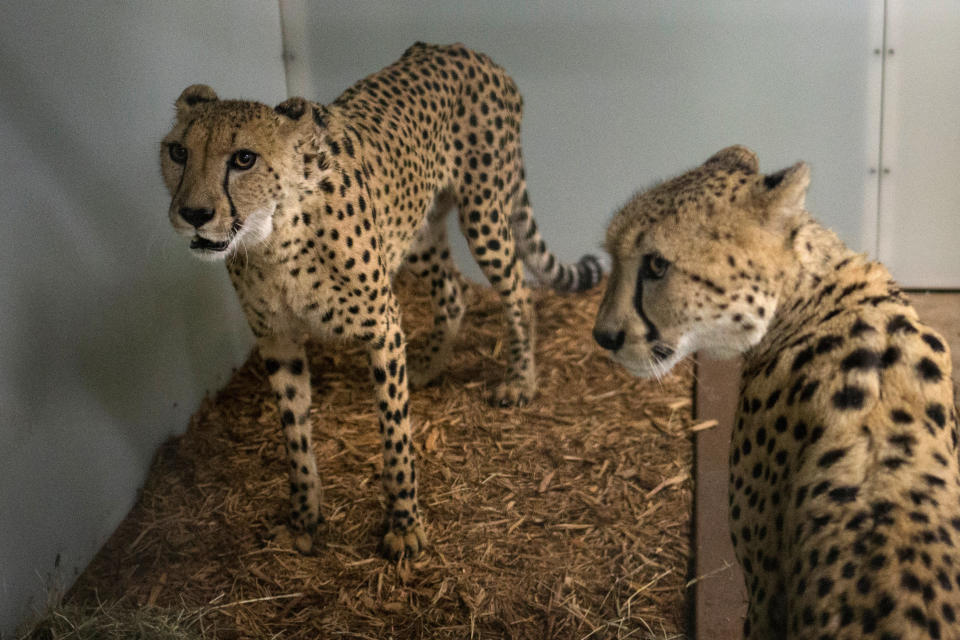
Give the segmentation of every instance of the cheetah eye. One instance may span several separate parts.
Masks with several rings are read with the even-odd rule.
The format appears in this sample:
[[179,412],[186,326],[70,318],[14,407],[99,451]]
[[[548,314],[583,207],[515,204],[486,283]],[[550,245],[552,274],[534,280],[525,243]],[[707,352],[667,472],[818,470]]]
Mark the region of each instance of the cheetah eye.
[[240,170],[247,170],[253,167],[257,159],[257,154],[249,150],[243,149],[235,152],[231,157],[229,163],[231,167]]
[[663,278],[667,270],[671,263],[657,252],[645,254],[642,258],[640,276],[642,279],[651,280]]
[[168,152],[171,159],[174,162],[182,165],[186,163],[188,154],[187,149],[178,143],[174,142],[168,145]]

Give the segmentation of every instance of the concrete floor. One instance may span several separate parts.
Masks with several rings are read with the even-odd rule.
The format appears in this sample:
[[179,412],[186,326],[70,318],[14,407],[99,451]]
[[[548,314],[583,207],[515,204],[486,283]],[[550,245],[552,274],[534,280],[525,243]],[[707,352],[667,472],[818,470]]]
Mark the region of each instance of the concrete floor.
[[[734,556],[728,533],[727,512],[728,449],[739,384],[739,363],[735,361],[713,361],[698,357],[697,370],[696,409],[699,420],[717,420],[717,426],[698,433],[695,454],[696,488],[694,522],[696,583],[695,588],[695,637],[704,640],[732,640],[742,638],[742,620],[746,610],[746,593],[741,572]],[[943,335],[951,347],[955,392],[960,396],[960,293],[934,293],[912,292],[910,297],[921,318]]]

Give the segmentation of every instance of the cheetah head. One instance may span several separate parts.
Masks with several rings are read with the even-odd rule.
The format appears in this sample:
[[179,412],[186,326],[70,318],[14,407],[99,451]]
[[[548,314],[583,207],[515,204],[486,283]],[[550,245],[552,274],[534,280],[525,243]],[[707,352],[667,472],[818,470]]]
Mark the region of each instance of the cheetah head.
[[[215,260],[229,257],[241,246],[249,248],[266,241],[273,230],[273,215],[289,190],[285,177],[298,175],[289,164],[298,155],[293,151],[308,129],[322,122],[317,110],[322,108],[301,98],[291,98],[273,109],[259,102],[220,100],[209,86],[193,85],[184,90],[176,102],[176,122],[161,144],[161,163],[164,180],[171,196],[169,218],[175,230],[189,239],[192,252],[201,259]],[[301,117],[310,109],[314,109],[314,117]]]
[[686,356],[701,349],[716,358],[734,357],[757,343],[764,334],[776,308],[792,245],[791,230],[804,213],[804,202],[810,169],[802,162],[774,174],[760,175],[756,155],[746,147],[734,146],[719,151],[699,167],[637,195],[614,216],[606,236],[606,248],[612,258],[611,276],[595,323],[594,338],[634,375],[647,377],[663,375]]

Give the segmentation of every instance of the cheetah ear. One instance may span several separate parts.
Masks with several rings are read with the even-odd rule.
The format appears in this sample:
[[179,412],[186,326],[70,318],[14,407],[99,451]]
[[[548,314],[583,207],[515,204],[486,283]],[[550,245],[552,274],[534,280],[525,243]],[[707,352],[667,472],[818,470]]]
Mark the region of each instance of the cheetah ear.
[[299,121],[307,111],[310,105],[308,101],[301,97],[291,97],[274,107],[275,112],[293,121]]
[[180,95],[175,104],[178,116],[183,117],[200,105],[217,101],[218,97],[211,87],[201,84],[195,84],[186,88]]
[[718,165],[729,169],[742,171],[749,174],[754,174],[759,171],[759,167],[757,155],[753,151],[746,147],[741,145],[733,145],[725,148],[711,156],[705,163],[707,165]]
[[[298,122],[303,119],[304,114],[309,112],[313,119],[313,123],[322,129],[326,129],[327,125],[327,109],[321,104],[316,104],[311,102],[305,98],[288,98],[273,108],[277,113],[291,121]],[[309,120],[304,120],[304,122],[309,122]]]
[[804,210],[806,192],[810,182],[810,170],[808,165],[801,161],[788,168],[765,176],[757,182],[754,188],[754,193],[768,219],[777,220],[789,217]]

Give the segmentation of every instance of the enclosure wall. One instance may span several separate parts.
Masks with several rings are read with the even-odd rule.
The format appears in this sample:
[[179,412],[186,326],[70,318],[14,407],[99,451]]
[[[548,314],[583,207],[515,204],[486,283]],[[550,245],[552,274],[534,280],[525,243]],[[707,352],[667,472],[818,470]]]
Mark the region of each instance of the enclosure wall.
[[[313,67],[311,88],[323,102],[331,100],[359,78],[393,62],[413,41],[460,42],[489,54],[515,78],[524,97],[523,145],[533,210],[549,244],[567,261],[598,248],[608,217],[637,190],[693,166],[727,144],[742,143],[758,151],[762,170],[773,172],[802,159],[812,165],[814,178],[808,200],[811,210],[860,251],[875,248],[877,175],[869,170],[877,164],[880,111],[881,57],[873,52],[882,42],[882,3],[872,0],[748,3],[726,0],[710,2],[634,2],[630,0],[595,3],[567,0],[531,3],[418,1],[413,3],[372,3],[338,0],[331,2],[307,2],[308,32],[306,58]],[[459,264],[475,278],[481,278],[458,231],[451,234]]]
[[248,352],[251,340],[222,265],[200,263],[188,255],[186,241],[174,237],[166,218],[168,204],[158,172],[159,143],[173,119],[173,101],[188,83],[207,82],[224,94],[276,101],[286,96],[277,3],[256,0],[194,3],[190,0],[135,3],[87,0],[80,2],[5,2],[0,13],[0,216],[0,535],[0,636],[9,637],[15,626],[47,603],[48,593],[69,585],[129,510],[159,442],[184,429],[205,393],[219,387]]

